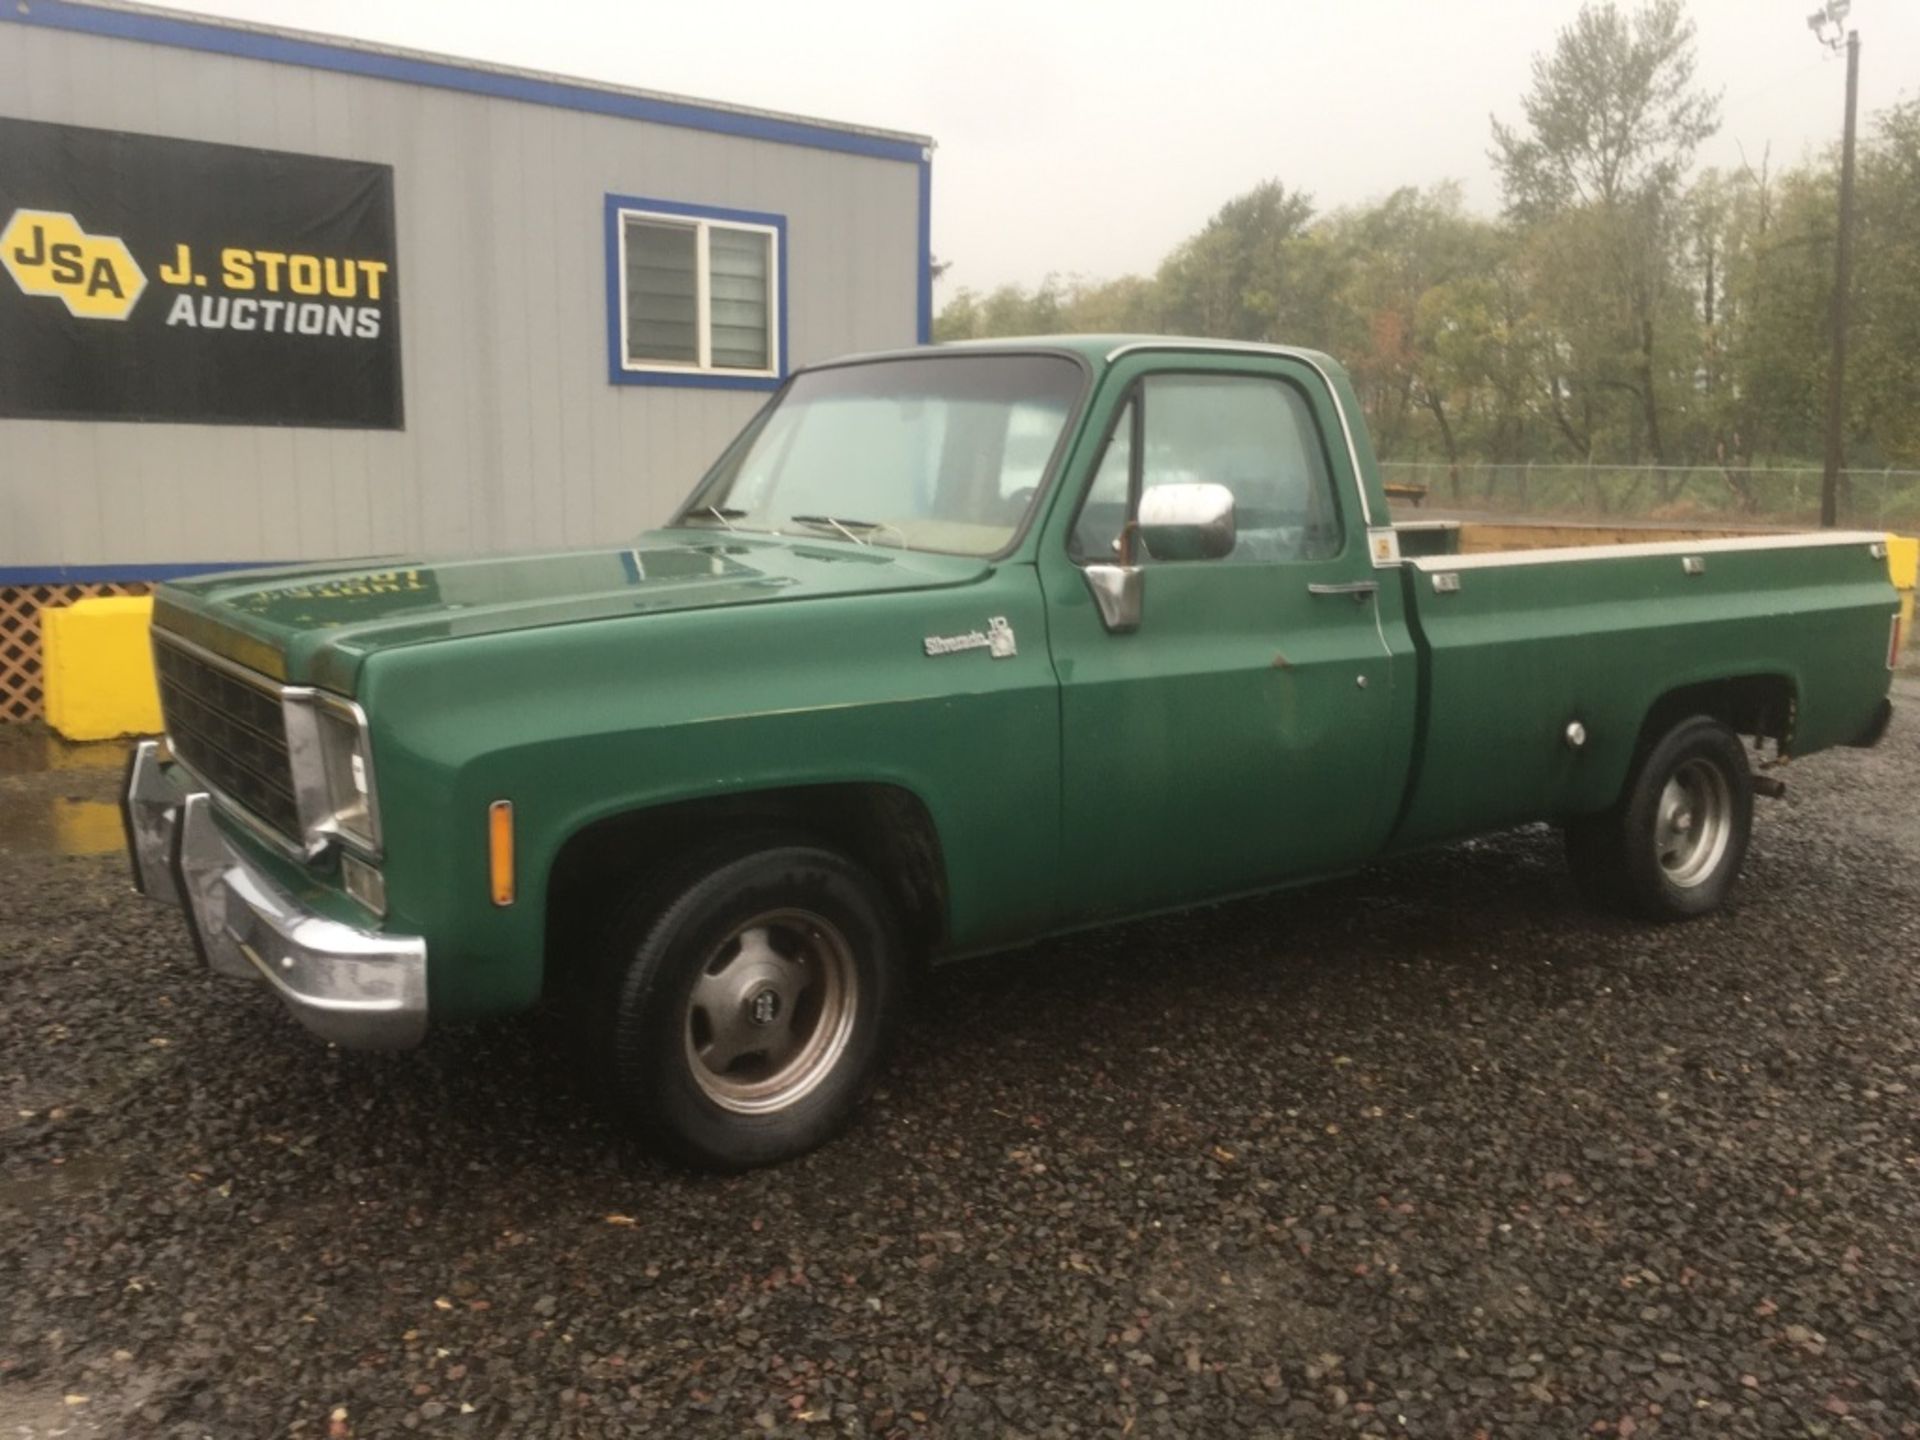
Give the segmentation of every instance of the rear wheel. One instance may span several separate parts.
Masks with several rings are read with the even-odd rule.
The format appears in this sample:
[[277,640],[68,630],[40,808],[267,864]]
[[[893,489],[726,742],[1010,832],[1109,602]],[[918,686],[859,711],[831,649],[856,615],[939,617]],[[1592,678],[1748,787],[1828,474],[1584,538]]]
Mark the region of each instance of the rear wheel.
[[825,1141],[845,1123],[867,1085],[897,1009],[900,969],[897,934],[884,894],[868,874],[839,853],[807,844],[777,844],[720,851],[631,908],[611,932],[602,963],[608,1007],[600,1019],[617,1105],[679,1158],[710,1169],[737,1170],[790,1158]]
[[1687,918],[1718,908],[1736,880],[1750,840],[1753,802],[1752,778],[1740,738],[1712,716],[1696,716],[1678,723],[1644,753],[1621,799],[1607,812],[1571,822],[1567,828],[1568,857],[1577,881],[1590,899],[1656,921]]

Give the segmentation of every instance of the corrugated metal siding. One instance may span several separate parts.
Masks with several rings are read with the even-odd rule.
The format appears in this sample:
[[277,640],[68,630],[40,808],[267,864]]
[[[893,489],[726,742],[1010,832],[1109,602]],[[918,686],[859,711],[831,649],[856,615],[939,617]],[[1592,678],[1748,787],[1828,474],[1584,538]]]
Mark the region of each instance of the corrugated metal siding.
[[316,70],[75,33],[0,24],[0,112],[24,118],[389,163],[395,167],[406,428],[402,433],[161,424],[0,421],[0,567],[276,560],[414,550],[453,551],[593,543],[626,536],[661,518],[765,398],[761,393],[610,384],[607,373],[603,200],[609,192],[785,214],[790,363],[913,342],[917,321],[919,177],[915,165]]

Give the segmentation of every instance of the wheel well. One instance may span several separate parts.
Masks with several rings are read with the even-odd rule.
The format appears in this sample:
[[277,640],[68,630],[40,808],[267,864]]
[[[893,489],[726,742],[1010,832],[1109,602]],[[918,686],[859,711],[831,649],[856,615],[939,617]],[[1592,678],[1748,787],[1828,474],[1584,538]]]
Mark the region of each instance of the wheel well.
[[573,834],[556,855],[549,874],[545,931],[546,987],[549,993],[581,968],[579,961],[595,942],[612,909],[678,854],[740,832],[767,828],[800,833],[842,851],[869,871],[887,889],[913,953],[925,954],[944,938],[948,899],[944,856],[932,817],[919,797],[903,787],[878,782],[793,787],[663,805],[604,818]]
[[1737,734],[1776,741],[1783,756],[1790,747],[1796,715],[1797,696],[1792,682],[1786,676],[1762,674],[1728,678],[1681,687],[1662,695],[1649,709],[1638,738],[1636,754],[1642,753],[1678,722],[1696,713],[1715,717]]

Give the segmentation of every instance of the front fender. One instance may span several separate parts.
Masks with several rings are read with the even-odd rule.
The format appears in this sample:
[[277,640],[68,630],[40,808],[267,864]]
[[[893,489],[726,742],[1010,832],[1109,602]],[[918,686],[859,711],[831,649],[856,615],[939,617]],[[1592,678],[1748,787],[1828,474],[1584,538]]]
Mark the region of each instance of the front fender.
[[[1014,565],[959,590],[803,601],[740,611],[642,617],[424,645],[376,657],[363,676],[388,835],[387,880],[392,922],[427,936],[436,956],[434,1013],[454,1016],[498,1013],[528,1006],[541,992],[548,877],[562,847],[585,828],[615,816],[680,803],[801,786],[862,783],[894,785],[919,797],[938,830],[947,864],[949,942],[963,949],[1039,930],[1051,919],[1058,844],[1059,704],[1032,570]],[[511,906],[493,906],[488,887],[486,813],[500,798],[514,802],[516,896]],[[980,629],[992,617],[1006,617],[1018,647],[1003,659],[982,648],[929,655],[925,638]]]

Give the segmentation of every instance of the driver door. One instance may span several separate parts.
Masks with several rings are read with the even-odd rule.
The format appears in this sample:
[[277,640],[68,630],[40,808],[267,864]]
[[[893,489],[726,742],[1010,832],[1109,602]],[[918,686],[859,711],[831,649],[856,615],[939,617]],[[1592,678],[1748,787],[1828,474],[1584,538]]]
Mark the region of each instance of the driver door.
[[[1306,368],[1276,357],[1143,356],[1113,401],[1108,425],[1068,517],[1042,551],[1051,640],[1062,696],[1063,838],[1060,901],[1066,923],[1174,906],[1348,867],[1374,854],[1388,833],[1409,765],[1412,673],[1398,674],[1382,621],[1379,582],[1397,583],[1397,572],[1373,570],[1351,477],[1327,444],[1332,399]],[[1225,485],[1235,500],[1235,544],[1223,558],[1159,561],[1134,546],[1145,579],[1140,621],[1132,632],[1109,630],[1086,584],[1085,566],[1111,560],[1144,491],[1160,484]]]

